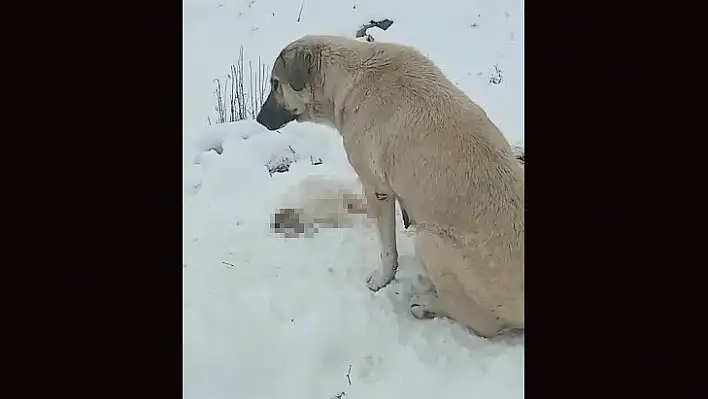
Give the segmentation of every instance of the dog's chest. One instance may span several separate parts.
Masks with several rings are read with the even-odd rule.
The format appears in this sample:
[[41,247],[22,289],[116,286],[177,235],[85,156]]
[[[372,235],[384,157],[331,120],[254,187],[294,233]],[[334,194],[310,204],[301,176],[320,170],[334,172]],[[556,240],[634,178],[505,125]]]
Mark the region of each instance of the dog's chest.
[[343,136],[343,144],[350,163],[359,176],[370,184],[380,184],[386,182],[386,168],[385,155],[381,146],[377,146],[372,136],[364,133],[359,135]]

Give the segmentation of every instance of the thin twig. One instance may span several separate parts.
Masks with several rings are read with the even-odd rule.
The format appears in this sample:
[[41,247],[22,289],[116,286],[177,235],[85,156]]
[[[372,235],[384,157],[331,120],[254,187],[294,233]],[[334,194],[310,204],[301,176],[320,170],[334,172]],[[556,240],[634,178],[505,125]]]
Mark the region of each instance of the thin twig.
[[240,91],[242,98],[242,103],[241,118],[242,120],[247,118],[246,107],[246,102],[244,88],[244,75],[245,77],[244,70],[244,51],[243,46],[240,46],[239,65],[241,79],[240,82]]
[[224,261],[222,261],[222,263],[228,265],[232,267],[235,267],[235,265],[231,263]]
[[298,16],[297,22],[300,22],[305,0],[302,0],[301,5]]
[[[268,91],[268,78],[267,65],[262,63],[262,59],[258,57],[258,70],[254,69],[255,64],[249,61],[249,82],[245,83],[244,65],[245,67],[244,48],[240,45],[238,61],[231,65],[224,86],[219,79],[214,79],[216,86],[214,93],[216,104],[214,108],[217,113],[215,120],[207,123],[214,124],[239,121],[250,118],[255,120]],[[249,88],[248,94],[244,91],[245,86]]]
[[225,119],[225,110],[223,106],[223,98],[221,92],[221,87],[220,82],[217,78],[216,83],[217,81],[217,97],[218,105],[219,119],[219,123],[224,123]]
[[252,118],[255,118],[256,113],[255,112],[255,107],[254,88],[254,84],[253,79],[254,81],[252,63],[249,59],[249,85],[250,89],[249,91],[250,109],[250,113]]
[[349,368],[347,373],[346,376],[348,380],[349,386],[351,386],[350,371],[351,373],[352,365],[349,365]]

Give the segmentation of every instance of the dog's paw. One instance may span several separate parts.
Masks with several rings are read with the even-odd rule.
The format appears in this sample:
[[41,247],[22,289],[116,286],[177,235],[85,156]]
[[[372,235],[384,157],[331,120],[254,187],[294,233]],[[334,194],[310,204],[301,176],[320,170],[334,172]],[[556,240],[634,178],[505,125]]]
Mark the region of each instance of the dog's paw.
[[437,297],[432,293],[426,293],[412,296],[409,301],[409,309],[411,314],[418,319],[429,319],[434,318],[438,315],[437,306]]
[[380,270],[375,270],[367,275],[366,282],[367,287],[372,291],[376,292],[390,283],[394,279],[395,275],[395,270],[391,273],[384,273]]
[[435,318],[437,314],[424,306],[415,304],[417,305],[411,305],[410,312],[415,318],[423,320],[426,319],[431,319]]

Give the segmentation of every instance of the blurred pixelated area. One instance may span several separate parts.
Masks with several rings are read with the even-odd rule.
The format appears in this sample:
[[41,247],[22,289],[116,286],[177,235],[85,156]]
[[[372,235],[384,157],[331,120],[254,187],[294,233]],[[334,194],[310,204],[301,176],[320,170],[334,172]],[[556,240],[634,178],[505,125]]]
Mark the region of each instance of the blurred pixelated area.
[[304,211],[303,209],[283,208],[277,210],[272,216],[270,226],[272,232],[281,234],[284,238],[296,238],[301,236],[312,237],[318,230],[313,223],[304,223],[301,219],[301,215],[303,215]]
[[325,181],[319,182],[308,181],[300,185],[300,196],[297,201],[298,206],[283,207],[278,209],[271,215],[270,228],[271,232],[278,234],[285,238],[297,238],[301,237],[310,238],[324,228],[352,228],[355,224],[355,216],[360,215],[367,215],[365,196],[342,188],[333,183]]

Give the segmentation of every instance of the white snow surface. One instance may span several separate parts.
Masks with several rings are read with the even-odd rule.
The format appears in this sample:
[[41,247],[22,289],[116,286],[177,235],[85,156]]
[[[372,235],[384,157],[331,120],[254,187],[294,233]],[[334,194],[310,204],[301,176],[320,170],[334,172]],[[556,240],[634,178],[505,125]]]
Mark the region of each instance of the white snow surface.
[[[311,238],[285,238],[269,228],[274,211],[293,201],[301,182],[324,177],[358,191],[355,174],[347,160],[339,134],[328,127],[293,122],[278,132],[270,132],[252,120],[207,126],[207,115],[214,119],[213,78],[225,79],[229,66],[238,60],[239,46],[243,45],[246,61],[261,58],[270,65],[284,45],[306,33],[352,35],[360,25],[372,19],[391,18],[395,23],[385,32],[373,27],[369,32],[379,41],[393,41],[414,45],[430,57],[485,110],[513,144],[523,143],[523,2],[516,0],[440,0],[432,2],[353,0],[305,0],[300,23],[297,18],[301,2],[280,0],[185,0],[184,5],[184,92],[183,361],[184,397],[188,399],[295,398],[311,399],[478,398],[523,398],[523,343],[508,341],[491,342],[468,333],[465,329],[448,319],[417,320],[408,313],[407,296],[421,284],[412,241],[398,217],[399,273],[393,283],[374,294],[365,285],[365,274],[379,266],[379,247],[376,231],[363,215],[353,228],[322,229]],[[266,165],[287,158],[292,161],[288,172],[269,174]],[[496,64],[504,75],[499,85],[488,82]],[[310,157],[322,159],[322,164],[313,166]]]

